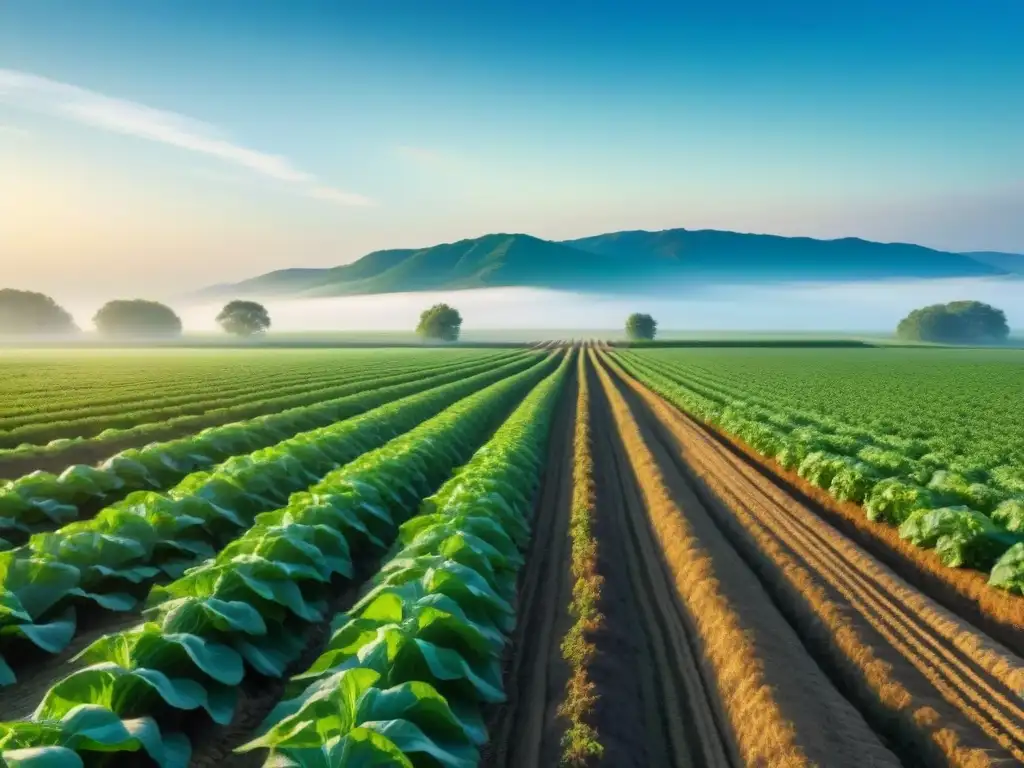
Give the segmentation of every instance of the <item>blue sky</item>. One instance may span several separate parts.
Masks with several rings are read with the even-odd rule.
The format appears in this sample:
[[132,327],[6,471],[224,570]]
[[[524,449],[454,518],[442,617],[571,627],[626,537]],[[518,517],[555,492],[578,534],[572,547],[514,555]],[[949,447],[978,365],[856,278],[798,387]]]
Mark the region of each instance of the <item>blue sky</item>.
[[7,0],[0,5],[0,247],[5,283],[60,292],[163,294],[288,266],[341,264],[377,248],[432,244],[495,231],[524,231],[544,237],[566,238],[622,229],[685,227],[911,241],[942,248],[1024,251],[1024,4],[1017,0],[894,2],[533,2],[440,1],[372,2]]

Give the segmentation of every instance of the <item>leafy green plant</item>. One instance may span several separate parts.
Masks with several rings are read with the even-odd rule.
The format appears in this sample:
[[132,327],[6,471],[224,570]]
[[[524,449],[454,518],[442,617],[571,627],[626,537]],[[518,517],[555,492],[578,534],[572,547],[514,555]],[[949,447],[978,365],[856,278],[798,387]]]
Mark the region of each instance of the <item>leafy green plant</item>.
[[[10,539],[22,539],[30,533],[48,529],[77,518],[81,509],[88,505],[111,502],[137,490],[156,490],[170,487],[191,473],[209,468],[234,455],[258,450],[305,431],[321,428],[392,400],[466,377],[494,367],[495,362],[514,362],[518,356],[506,356],[495,360],[487,359],[478,363],[430,368],[415,366],[413,372],[381,377],[379,373],[371,373],[368,378],[356,377],[342,386],[301,395],[298,399],[303,405],[287,409],[287,403],[274,403],[285,410],[244,421],[209,428],[188,437],[121,451],[107,459],[98,467],[74,465],[58,476],[47,472],[34,472],[0,486],[0,534]],[[131,430],[109,430],[111,439],[123,438]]]
[[[495,434],[454,477],[422,505],[421,514],[403,524],[399,532],[400,549],[375,577],[368,592],[349,612],[336,617],[326,650],[306,672],[293,678],[291,695],[269,715],[260,736],[240,750],[270,749],[273,764],[320,768],[338,764],[341,745],[359,744],[368,764],[419,765],[426,758],[449,768],[468,768],[479,763],[478,747],[486,740],[480,706],[502,700],[500,660],[505,637],[514,624],[515,575],[523,561],[520,551],[528,537],[530,504],[540,475],[551,419],[569,360],[537,387]],[[381,712],[375,708],[384,699],[403,703]]]
[[[204,710],[215,723],[231,721],[237,688],[248,668],[266,676],[281,676],[303,649],[295,628],[322,620],[329,595],[352,574],[351,551],[357,547],[382,552],[398,532],[397,525],[463,461],[526,392],[555,366],[554,357],[477,391],[381,447],[332,472],[280,508],[257,516],[255,525],[218,554],[167,585],[152,588],[145,612],[147,624],[101,638],[79,655],[87,665],[53,685],[32,717],[38,724],[59,725],[73,707],[98,704],[126,721],[140,718],[161,723],[169,710]],[[164,735],[164,753],[152,756],[163,764],[172,764],[183,750],[180,737]],[[386,731],[402,744],[415,743],[408,726],[391,725]],[[337,749],[366,750],[358,735]],[[61,744],[76,744],[75,734],[62,725]],[[428,655],[432,664],[455,663],[448,654]],[[382,652],[393,652],[402,639],[391,635]],[[132,742],[104,746],[103,752],[134,748]],[[411,711],[421,711],[424,695],[415,694]],[[388,708],[380,702],[366,711],[384,712]],[[72,748],[88,752],[93,745],[83,742]],[[401,697],[397,693],[381,699],[392,704]],[[326,725],[321,731],[326,740],[334,730]],[[406,642],[403,648],[414,653],[418,645]],[[366,735],[370,747],[380,739]]]
[[[111,610],[129,610],[136,602],[128,589],[151,581],[160,573],[177,578],[187,568],[207,557],[253,523],[259,513],[287,505],[290,493],[301,490],[330,472],[434,415],[461,398],[493,382],[543,369],[533,357],[389,403],[334,425],[298,435],[273,447],[231,459],[210,472],[192,474],[167,493],[137,492],[89,520],[70,524],[55,532],[35,535],[23,549],[0,553],[0,568],[6,567],[8,578],[0,582],[0,600],[16,600],[16,566],[27,557],[40,565],[48,563],[73,571],[75,578],[46,610],[58,610],[86,597]],[[312,485],[313,499],[326,486]],[[39,633],[20,633],[31,641]],[[39,614],[28,613],[33,622]],[[30,620],[19,619],[19,626]]]
[[[655,351],[614,353],[615,359],[624,369],[674,404],[705,422],[739,438],[757,452],[775,459],[785,469],[793,470],[810,483],[828,491],[837,500],[862,504],[869,520],[901,526],[900,535],[919,546],[936,549],[943,564],[988,569],[1015,541],[1024,524],[1015,496],[1024,485],[1017,476],[1024,472],[1024,450],[965,450],[959,443],[922,427],[906,425],[908,414],[921,411],[905,407],[888,418],[870,410],[886,408],[879,398],[866,402],[863,411],[849,411],[872,429],[793,405],[807,399],[806,389],[784,405],[777,393],[786,389],[785,379],[765,381],[763,369],[737,383],[726,381],[714,371],[678,367]],[[998,586],[1013,582],[1006,565],[990,583]],[[756,395],[752,382],[776,389],[771,395]],[[941,427],[964,421],[959,418],[943,420]],[[1001,428],[994,423],[988,426],[997,434]]]

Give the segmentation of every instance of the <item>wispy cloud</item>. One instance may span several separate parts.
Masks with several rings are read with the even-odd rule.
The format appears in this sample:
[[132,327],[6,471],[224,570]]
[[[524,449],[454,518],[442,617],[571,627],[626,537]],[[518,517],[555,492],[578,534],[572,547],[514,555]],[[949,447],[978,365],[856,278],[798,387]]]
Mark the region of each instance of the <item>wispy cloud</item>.
[[348,206],[373,204],[369,199],[361,195],[327,186],[313,175],[294,167],[287,158],[258,151],[233,143],[212,126],[176,113],[156,109],[137,103],[108,96],[69,84],[14,70],[0,69],[0,101],[25,109],[54,116],[104,130],[168,145],[212,157],[289,185],[296,191],[309,197]]

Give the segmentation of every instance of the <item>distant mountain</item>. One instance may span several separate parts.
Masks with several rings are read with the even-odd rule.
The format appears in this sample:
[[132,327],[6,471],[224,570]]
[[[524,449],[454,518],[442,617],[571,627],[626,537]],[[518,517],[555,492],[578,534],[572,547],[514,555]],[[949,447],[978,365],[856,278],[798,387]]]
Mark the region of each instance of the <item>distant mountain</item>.
[[883,244],[854,238],[822,240],[704,230],[675,229],[656,232],[640,231],[618,232],[562,242],[547,241],[523,234],[494,234],[426,248],[375,251],[348,265],[321,269],[290,268],[269,273],[232,285],[217,285],[202,291],[205,296],[329,296],[510,286],[565,289],[586,292],[673,290],[696,284],[998,276],[1015,273],[1012,254],[957,254],[906,244]]
[[939,251],[912,244],[885,244],[854,238],[830,240],[728,232],[724,231],[672,229],[661,231],[625,231],[566,241],[566,245],[606,256],[633,259],[676,266],[681,277],[713,282],[832,281],[983,276],[998,275],[1006,270],[962,254]]
[[1016,275],[1024,276],[1024,254],[1005,253],[1001,252],[982,251],[980,252],[970,252],[963,254],[977,261],[1000,270]]
[[348,265],[324,269],[287,269],[273,272],[230,286],[216,286],[204,292],[210,295],[288,295],[327,296],[510,286],[520,286],[588,290],[609,290],[625,282],[640,287],[633,267],[621,259],[605,257],[523,234],[495,234],[427,248],[376,251]]

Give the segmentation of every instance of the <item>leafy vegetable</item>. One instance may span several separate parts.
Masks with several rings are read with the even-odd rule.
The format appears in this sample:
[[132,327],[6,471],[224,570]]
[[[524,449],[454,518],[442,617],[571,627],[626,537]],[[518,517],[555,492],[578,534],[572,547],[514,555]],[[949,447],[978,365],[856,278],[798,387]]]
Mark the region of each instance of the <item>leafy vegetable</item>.
[[503,700],[500,662],[506,634],[513,628],[515,579],[529,531],[529,507],[540,475],[551,418],[570,359],[538,386],[496,433],[450,481],[421,505],[422,514],[402,524],[398,537],[403,546],[380,570],[367,593],[348,613],[337,616],[327,648],[306,672],[293,678],[290,696],[269,714],[261,736],[239,750],[269,749],[271,765],[332,766],[358,744],[366,764],[419,765],[427,755],[434,764],[456,768],[478,764],[478,748],[486,739],[480,706]]
[[[234,712],[236,690],[248,667],[263,675],[280,676],[302,650],[299,628],[322,619],[328,597],[351,572],[350,549],[355,541],[368,547],[370,529],[382,542],[394,540],[400,523],[465,460],[526,392],[552,369],[557,358],[512,375],[496,374],[497,382],[475,392],[384,445],[331,472],[277,511],[261,514],[253,527],[215,556],[164,587],[154,587],[147,602],[145,625],[100,638],[79,656],[87,665],[53,685],[32,717],[35,723],[46,724],[61,720],[76,706],[101,706],[123,721],[147,717],[162,723],[171,710],[204,710],[214,722],[229,723]],[[464,726],[450,714],[447,721],[453,744],[422,738],[419,726],[437,727],[437,695],[416,686],[412,697],[373,695],[361,702],[360,732],[324,751],[319,742],[296,741],[321,759],[332,759],[339,754],[372,754],[396,744],[458,762],[471,753],[458,741],[468,732],[480,735],[479,722]],[[426,623],[431,630],[421,638],[408,627],[383,628],[385,642],[377,647],[374,658],[400,657],[433,670],[450,685],[457,681],[499,699],[500,672],[488,656],[470,665],[450,649],[429,643],[462,631],[436,607]],[[354,695],[346,689],[318,699],[320,708],[349,706]],[[350,715],[341,726],[324,724],[307,732],[327,739],[342,738],[337,731],[353,729]],[[327,506],[347,524],[337,529],[324,522]],[[394,411],[387,422],[363,421],[378,426],[377,439],[389,433]],[[369,668],[346,679],[345,686],[369,679]],[[426,394],[410,411],[438,407]],[[126,741],[102,751],[130,750],[134,744]],[[90,752],[96,745],[82,742],[70,748]],[[179,736],[163,734],[177,748]],[[35,747],[26,736],[19,745]]]
[[[142,490],[107,508],[91,520],[72,523],[54,532],[36,534],[23,549],[0,554],[1,571],[0,603],[18,607],[9,620],[10,625],[29,628],[16,631],[46,650],[66,645],[74,631],[73,613],[62,613],[61,631],[32,629],[34,622],[47,610],[57,610],[88,599],[110,610],[129,610],[136,601],[124,592],[127,586],[149,583],[161,572],[176,578],[221,547],[252,523],[261,512],[278,508],[282,519],[261,518],[255,540],[229,548],[217,563],[188,578],[208,584],[219,583],[217,595],[255,596],[289,606],[307,620],[316,620],[320,609],[297,598],[289,581],[303,568],[318,572],[322,581],[329,578],[335,567],[343,574],[350,569],[345,545],[313,525],[308,531],[283,534],[280,527],[282,521],[306,523],[292,514],[306,505],[289,506],[289,494],[310,487],[300,500],[321,502],[328,494],[359,497],[353,526],[365,530],[367,540],[378,541],[394,526],[387,513],[378,513],[382,494],[401,503],[414,503],[427,466],[441,460],[425,454],[410,460],[409,477],[386,477],[390,467],[355,465],[368,474],[379,473],[373,482],[355,477],[343,484],[318,479],[434,415],[461,398],[494,382],[519,382],[543,369],[531,357],[383,405],[347,420],[285,440],[278,445],[228,460],[209,472],[193,473],[165,494]],[[46,594],[45,606],[22,608],[21,591],[33,595]],[[223,582],[217,582],[225,561],[246,565],[232,569]],[[320,543],[325,560],[312,565],[309,558]],[[14,682],[6,667],[0,668],[0,682]]]

